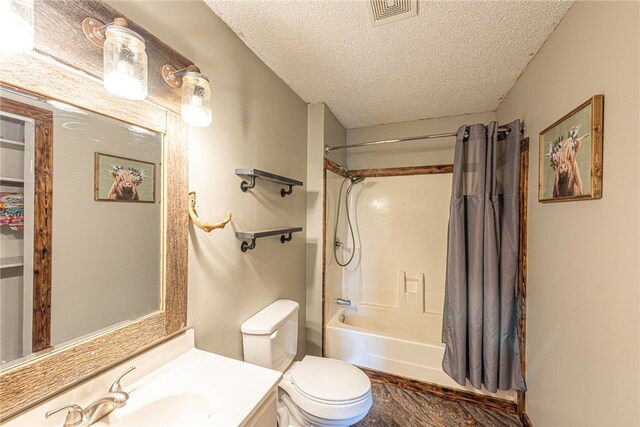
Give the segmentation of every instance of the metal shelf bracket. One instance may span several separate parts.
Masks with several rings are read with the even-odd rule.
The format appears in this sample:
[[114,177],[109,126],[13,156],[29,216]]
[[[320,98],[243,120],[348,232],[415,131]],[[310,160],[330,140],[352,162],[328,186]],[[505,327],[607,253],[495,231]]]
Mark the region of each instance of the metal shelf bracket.
[[282,197],[292,194],[294,186],[302,186],[304,182],[290,178],[257,169],[236,169],[234,174],[245,178],[240,185],[242,191],[244,192],[255,187],[256,183],[256,178],[260,178],[266,181],[270,181],[276,183],[281,184],[287,188],[282,188],[280,193]]
[[250,182],[248,182],[244,180],[242,181],[240,186],[242,191],[245,192],[250,189],[254,188],[256,184],[256,176],[251,176],[250,178]]
[[236,237],[244,240],[241,244],[241,250],[243,253],[256,248],[256,240],[260,238],[280,235],[280,240],[283,244],[292,240],[293,236],[293,233],[302,231],[302,227],[288,227],[286,228],[274,229],[252,232],[236,232]]

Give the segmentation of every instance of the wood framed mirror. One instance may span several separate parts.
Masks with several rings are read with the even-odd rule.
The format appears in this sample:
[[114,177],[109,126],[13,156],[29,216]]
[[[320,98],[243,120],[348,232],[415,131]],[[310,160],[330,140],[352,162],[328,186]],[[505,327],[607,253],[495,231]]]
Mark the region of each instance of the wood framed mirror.
[[[185,328],[187,315],[188,191],[187,127],[175,111],[179,101],[179,91],[160,86],[161,76],[150,77],[161,69],[158,64],[170,60],[178,67],[189,61],[137,26],[151,48],[149,62],[150,86],[150,101],[130,101],[107,94],[101,82],[101,55],[95,52],[81,59],[81,63],[69,64],[46,47],[55,34],[57,49],[67,45],[66,57],[74,57],[88,48],[82,42],[66,43],[64,38],[78,38],[77,30],[70,33],[63,27],[74,27],[79,16],[89,13],[107,21],[119,13],[97,1],[77,2],[70,1],[48,2],[36,1],[36,49],[29,54],[0,54],[0,89],[18,92],[34,98],[60,102],[132,127],[160,135],[162,140],[161,159],[156,167],[161,177],[157,188],[160,205],[160,224],[159,283],[158,307],[140,317],[110,325],[67,343],[51,347],[44,341],[32,348],[38,352],[0,372],[0,421],[5,420],[57,393],[78,383],[164,340]],[[48,220],[40,221],[38,233],[44,246],[34,247],[34,252],[53,254],[65,248],[45,246],[47,239],[51,240],[51,221],[56,222],[56,215],[51,216],[51,197],[56,201],[56,187],[51,192],[52,174],[45,164],[52,159],[45,156],[37,170],[34,186],[50,190],[37,210],[49,215]],[[34,276],[34,319],[50,310],[51,277],[50,266],[43,262]],[[36,335],[45,341],[51,337],[44,333]],[[51,17],[51,7],[57,8],[58,13]],[[104,201],[94,201],[91,191],[91,202],[105,205]],[[41,126],[39,132],[52,132]],[[49,42],[38,44],[38,37]],[[42,31],[61,31],[42,35]],[[53,163],[55,171],[57,160],[54,156]],[[54,19],[56,26],[49,25]]]

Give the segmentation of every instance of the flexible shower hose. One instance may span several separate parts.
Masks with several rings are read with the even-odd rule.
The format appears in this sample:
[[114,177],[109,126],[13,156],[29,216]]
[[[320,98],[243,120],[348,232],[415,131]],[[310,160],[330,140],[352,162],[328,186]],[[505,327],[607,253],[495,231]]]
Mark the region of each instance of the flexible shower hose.
[[[355,238],[353,228],[351,223],[349,207],[349,196],[353,186],[354,182],[347,178],[342,183],[340,189],[337,208],[336,219],[334,230],[333,248],[334,256],[336,263],[342,267],[349,265],[353,259],[355,254]],[[350,183],[345,195],[345,205],[348,227],[351,237],[353,248],[351,255],[348,261],[344,264],[339,261],[337,255],[337,248],[336,244],[337,234],[337,230],[339,223],[339,218],[342,195],[344,185],[348,180]]]

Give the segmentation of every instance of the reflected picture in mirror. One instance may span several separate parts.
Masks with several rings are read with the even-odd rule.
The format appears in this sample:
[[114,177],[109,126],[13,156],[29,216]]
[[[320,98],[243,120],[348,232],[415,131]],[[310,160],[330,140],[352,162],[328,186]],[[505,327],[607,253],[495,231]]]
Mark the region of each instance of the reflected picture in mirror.
[[101,153],[95,153],[95,200],[110,201],[141,202],[155,202],[155,164]]
[[[0,91],[0,191],[2,201],[0,205],[0,370],[33,357],[34,353],[64,346],[160,310],[162,246],[162,201],[155,189],[162,188],[160,172],[162,161],[163,135],[65,104],[2,87]],[[104,203],[97,200],[110,199],[109,193],[119,192],[120,196],[144,203]],[[44,132],[39,126],[41,120],[50,122],[50,128]]]

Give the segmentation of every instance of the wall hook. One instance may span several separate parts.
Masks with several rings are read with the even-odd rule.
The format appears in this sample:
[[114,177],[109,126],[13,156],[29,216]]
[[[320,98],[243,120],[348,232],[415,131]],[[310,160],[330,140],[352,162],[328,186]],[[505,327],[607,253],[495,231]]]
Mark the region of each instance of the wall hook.
[[219,222],[215,223],[207,223],[201,220],[199,217],[195,207],[196,203],[196,192],[189,192],[189,204],[188,209],[190,218],[194,224],[196,226],[208,233],[216,229],[223,229],[226,225],[232,218],[232,213],[228,211],[225,219]]

